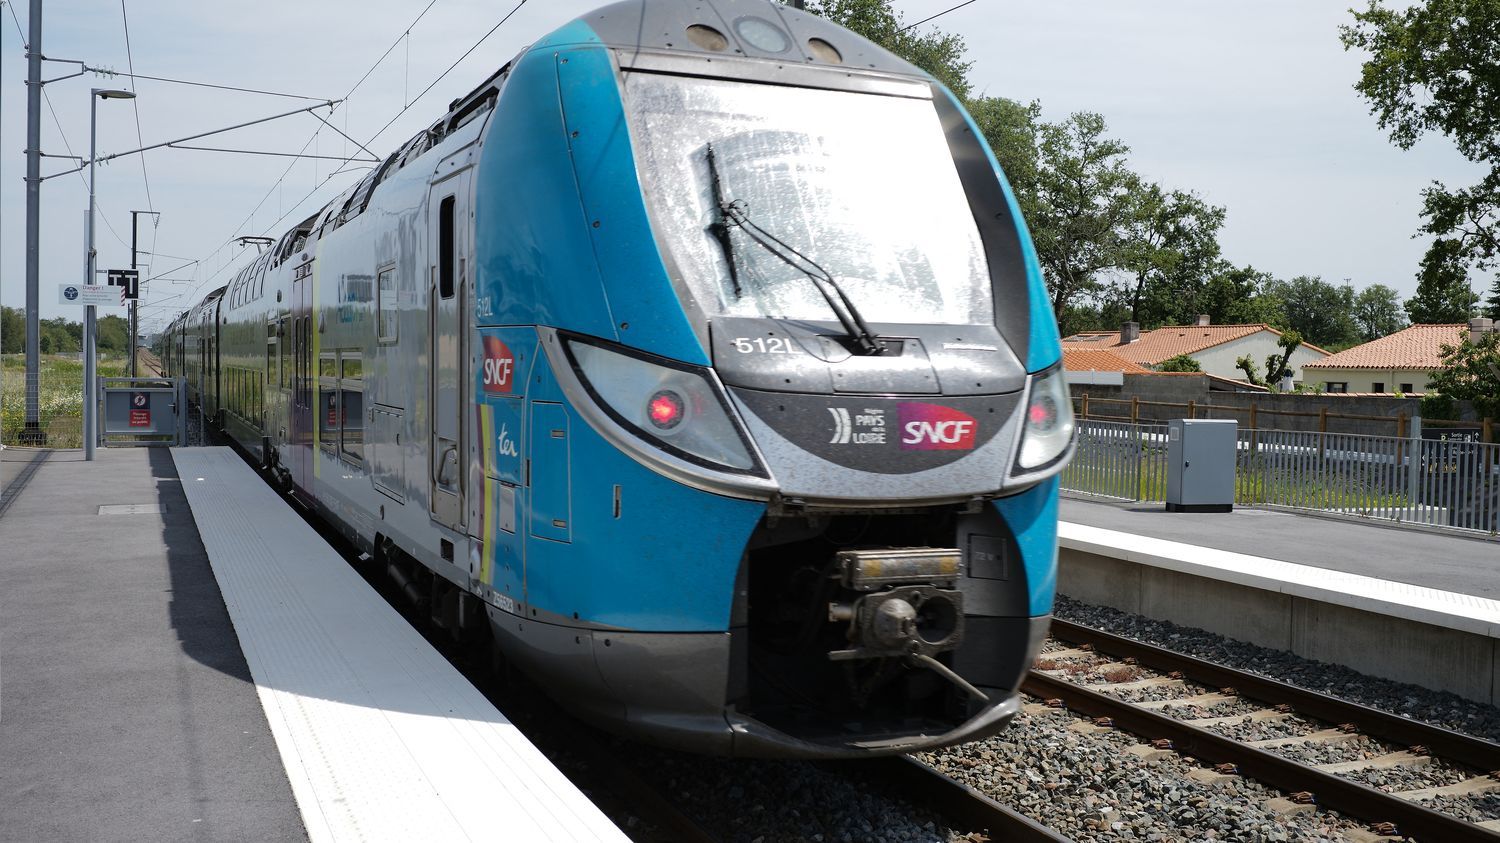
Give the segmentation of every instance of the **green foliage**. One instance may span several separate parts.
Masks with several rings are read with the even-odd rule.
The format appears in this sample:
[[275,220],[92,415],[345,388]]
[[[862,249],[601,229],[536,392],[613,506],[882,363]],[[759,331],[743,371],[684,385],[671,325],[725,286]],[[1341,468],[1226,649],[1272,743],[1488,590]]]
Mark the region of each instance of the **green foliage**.
[[[1370,103],[1372,111],[1395,145],[1407,150],[1432,131],[1449,137],[1463,156],[1489,169],[1473,187],[1452,189],[1437,181],[1424,191],[1422,231],[1449,240],[1442,259],[1459,267],[1490,268],[1500,259],[1500,3],[1495,0],[1431,0],[1409,4],[1399,11],[1382,7],[1382,0],[1371,0],[1365,10],[1354,14],[1355,24],[1340,27],[1345,49],[1358,48],[1370,53],[1355,88]],[[1447,321],[1422,318],[1412,315],[1413,322]]]
[[1334,286],[1315,276],[1299,276],[1285,282],[1273,282],[1269,290],[1282,300],[1285,310],[1285,327],[1300,334],[1306,342],[1319,346],[1351,341],[1359,336],[1354,319],[1354,294],[1352,288]]
[[1466,322],[1470,317],[1478,297],[1470,286],[1458,241],[1446,238],[1437,238],[1423,257],[1415,296],[1407,300],[1405,308],[1413,324],[1449,324]]
[[[41,354],[62,354],[82,351],[82,323],[56,317],[39,321],[39,345]],[[96,349],[100,354],[125,353],[129,346],[128,319],[115,315],[107,315],[97,319]],[[24,352],[25,334],[25,313],[19,308],[0,307],[0,354],[20,354]]]
[[1221,256],[1217,236],[1225,221],[1225,209],[1208,204],[1190,192],[1163,189],[1159,184],[1149,184],[1135,191],[1133,207],[1122,246],[1123,268],[1133,276],[1130,304],[1131,319],[1146,324],[1187,324],[1196,314],[1185,310],[1206,277],[1212,273]]
[[1279,328],[1286,327],[1285,303],[1271,291],[1277,280],[1271,275],[1248,266],[1240,269],[1222,261],[1195,297],[1196,312],[1209,315],[1213,324],[1251,324],[1264,323]]
[[1025,105],[1000,97],[980,97],[969,100],[967,108],[994,154],[1013,190],[1024,219],[1030,223],[1035,215],[1035,201],[1041,164],[1039,142],[1041,107],[1037,102]]
[[1200,363],[1188,354],[1180,354],[1163,361],[1155,367],[1162,372],[1203,372]]
[[1394,288],[1381,284],[1374,284],[1355,294],[1353,315],[1362,341],[1368,342],[1397,331],[1406,326],[1398,293]]
[[1279,355],[1273,354],[1266,357],[1266,379],[1268,387],[1278,388],[1283,378],[1295,375],[1289,364],[1290,355],[1304,342],[1302,337],[1297,330],[1287,330],[1277,339],[1277,345],[1283,352]]
[[7,307],[0,307],[0,354],[15,354],[24,352],[24,338],[25,328],[24,313],[18,309]]
[[1036,203],[1031,229],[1039,260],[1050,284],[1054,309],[1059,311],[1080,297],[1100,292],[1100,273],[1123,266],[1128,248],[1126,229],[1136,207],[1140,178],[1125,165],[1126,145],[1105,135],[1107,128],[1103,116],[1080,111],[1059,124],[1043,124],[1040,129],[1041,168],[1038,175]]
[[1500,320],[1500,275],[1497,275],[1485,304],[1485,316],[1495,320]]
[[1459,415],[1456,401],[1449,396],[1435,392],[1427,392],[1421,398],[1419,403],[1421,417],[1445,420],[1457,420]]
[[1470,401],[1481,417],[1500,417],[1500,333],[1488,332],[1475,343],[1467,333],[1458,345],[1443,344],[1441,348],[1442,367],[1430,373],[1428,392],[1436,392],[1453,399]]
[[1248,354],[1239,357],[1236,361],[1236,368],[1240,369],[1245,375],[1246,381],[1254,385],[1261,386],[1267,386],[1266,382],[1259,377],[1257,364]]

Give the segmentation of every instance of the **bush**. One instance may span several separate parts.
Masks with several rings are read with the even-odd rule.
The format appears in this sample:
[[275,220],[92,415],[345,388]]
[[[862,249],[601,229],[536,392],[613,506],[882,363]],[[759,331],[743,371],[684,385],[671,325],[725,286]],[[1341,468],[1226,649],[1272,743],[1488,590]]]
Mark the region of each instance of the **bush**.
[[1458,420],[1458,409],[1456,401],[1449,396],[1439,393],[1428,393],[1423,395],[1420,401],[1420,414],[1425,418],[1444,420]]
[[1166,359],[1157,366],[1158,371],[1165,372],[1202,372],[1201,364],[1192,357],[1186,354],[1182,354]]

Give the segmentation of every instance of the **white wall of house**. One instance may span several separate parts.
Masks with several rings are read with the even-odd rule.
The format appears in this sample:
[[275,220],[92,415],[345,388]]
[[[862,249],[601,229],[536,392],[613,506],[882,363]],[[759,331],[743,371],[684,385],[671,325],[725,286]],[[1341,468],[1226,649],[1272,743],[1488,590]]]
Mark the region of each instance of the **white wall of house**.
[[[1278,336],[1270,331],[1262,331],[1233,340],[1190,355],[1198,361],[1204,372],[1222,377],[1243,380],[1245,376],[1235,365],[1238,358],[1247,354],[1255,361],[1258,376],[1265,377],[1265,358],[1272,354],[1280,355],[1281,350],[1277,344]],[[1304,381],[1302,366],[1307,363],[1322,359],[1327,356],[1300,345],[1292,354],[1288,364],[1292,367],[1294,382]]]
[[1420,395],[1425,392],[1430,375],[1426,370],[1359,369],[1342,367],[1335,369],[1309,369],[1306,381],[1308,385],[1322,384],[1325,391],[1329,391],[1329,384],[1343,384],[1345,392],[1367,392],[1390,393],[1399,391],[1406,394]]

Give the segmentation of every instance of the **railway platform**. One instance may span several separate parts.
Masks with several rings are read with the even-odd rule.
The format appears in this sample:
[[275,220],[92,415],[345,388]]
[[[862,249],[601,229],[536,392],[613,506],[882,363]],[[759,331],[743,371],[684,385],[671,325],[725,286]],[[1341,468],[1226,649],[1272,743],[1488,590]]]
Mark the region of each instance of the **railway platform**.
[[101,449],[91,464],[75,451],[13,453],[7,506],[0,520],[0,840],[403,840],[430,839],[621,840],[624,836],[515,727],[390,607],[234,453],[225,448],[161,449]]
[[1493,704],[1500,703],[1500,546],[1491,540],[1267,510],[1237,509],[1230,513],[1167,513],[1158,506],[1063,498],[1060,509],[1058,590],[1071,597],[1197,628],[1315,659]]

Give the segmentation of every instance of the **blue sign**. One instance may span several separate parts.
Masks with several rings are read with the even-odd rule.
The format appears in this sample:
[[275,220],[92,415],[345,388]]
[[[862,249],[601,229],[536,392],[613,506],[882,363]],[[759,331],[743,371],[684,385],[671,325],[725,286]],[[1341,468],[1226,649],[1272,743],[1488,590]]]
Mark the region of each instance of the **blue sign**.
[[64,296],[70,301],[75,300],[78,298],[79,293],[77,288],[73,286],[66,286],[63,291]]

